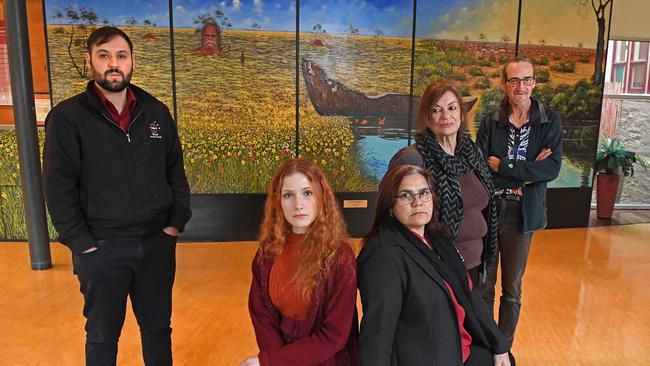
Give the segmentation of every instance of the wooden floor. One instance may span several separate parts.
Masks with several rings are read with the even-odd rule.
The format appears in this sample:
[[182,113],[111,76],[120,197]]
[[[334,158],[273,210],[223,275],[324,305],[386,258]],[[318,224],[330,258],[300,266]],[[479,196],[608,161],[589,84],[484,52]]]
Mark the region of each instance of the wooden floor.
[[[650,223],[596,228],[546,230],[535,235],[530,260],[525,279],[522,315],[514,348],[519,365],[650,365],[650,292],[648,284],[650,273]],[[257,351],[246,307],[250,273],[250,262],[256,248],[254,242],[211,244],[203,243],[179,245],[177,279],[174,289],[173,344],[175,365],[238,365],[239,361]],[[83,365],[83,337],[82,296],[78,290],[78,282],[71,272],[70,255],[60,244],[52,244],[54,268],[46,271],[30,271],[27,245],[23,243],[0,243],[0,346],[0,365]],[[129,313],[120,344],[119,365],[142,365],[137,327],[133,318]]]
[[625,225],[643,223],[650,223],[650,209],[615,209],[610,219],[598,219],[596,210],[590,210],[590,213],[588,226],[592,227],[619,225]]

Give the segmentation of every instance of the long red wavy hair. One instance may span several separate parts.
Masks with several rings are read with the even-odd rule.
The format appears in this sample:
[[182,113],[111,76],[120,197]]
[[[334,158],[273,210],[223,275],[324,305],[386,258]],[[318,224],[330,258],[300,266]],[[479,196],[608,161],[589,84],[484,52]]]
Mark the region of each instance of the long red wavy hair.
[[329,273],[337,251],[341,245],[348,245],[346,227],[339,206],[332,189],[323,172],[317,165],[309,160],[301,158],[297,158],[284,162],[277,170],[269,186],[265,206],[264,219],[260,229],[259,260],[275,256],[281,253],[291,228],[290,224],[285,219],[281,205],[282,184],[285,177],[298,173],[304,174],[312,184],[313,192],[318,203],[315,219],[305,235],[303,253],[292,281],[299,289],[303,296],[307,299],[323,276]]

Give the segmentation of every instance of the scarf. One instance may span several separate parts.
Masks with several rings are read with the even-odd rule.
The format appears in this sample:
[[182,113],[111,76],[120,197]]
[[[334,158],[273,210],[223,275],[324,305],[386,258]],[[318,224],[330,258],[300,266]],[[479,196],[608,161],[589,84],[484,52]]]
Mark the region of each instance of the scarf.
[[488,231],[484,240],[483,263],[483,270],[496,267],[498,250],[497,227],[497,217],[496,206],[492,198],[494,189],[489,168],[479,149],[466,134],[459,134],[454,156],[446,154],[438,142],[432,131],[428,129],[415,135],[416,148],[424,160],[425,168],[431,176],[436,187],[438,208],[438,221],[445,224],[455,239],[458,234],[458,227],[463,215],[463,204],[458,177],[471,172],[475,173],[487,191],[489,198],[488,209],[485,218],[487,223]]

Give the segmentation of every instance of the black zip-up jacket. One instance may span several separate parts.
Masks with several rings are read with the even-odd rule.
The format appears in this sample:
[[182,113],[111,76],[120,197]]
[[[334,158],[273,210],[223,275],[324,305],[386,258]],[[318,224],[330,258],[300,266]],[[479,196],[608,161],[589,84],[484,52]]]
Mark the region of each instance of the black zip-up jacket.
[[[559,114],[532,98],[531,112],[528,123],[531,127],[527,153],[526,161],[513,160],[507,159],[509,128],[510,124],[507,111],[503,106],[498,110],[484,117],[478,130],[476,142],[486,159],[492,156],[498,157],[500,161],[498,172],[492,175],[495,189],[516,188],[523,187],[522,208],[523,232],[527,233],[542,229],[546,226],[546,198],[547,182],[554,180],[558,175],[561,167],[562,157],[562,128]],[[547,159],[539,161],[534,161],[543,148],[549,148],[553,151]]]
[[85,92],[63,101],[53,108],[46,118],[45,128],[46,134],[43,158],[46,201],[54,225],[59,233],[59,240],[77,254],[95,246],[95,241],[111,237],[130,238],[140,238],[170,225],[182,231],[191,216],[189,186],[185,175],[181,147],[176,126],[167,107],[145,91],[133,85],[128,86],[137,98],[132,115],[132,121],[126,133],[110,117],[94,90],[91,80]]

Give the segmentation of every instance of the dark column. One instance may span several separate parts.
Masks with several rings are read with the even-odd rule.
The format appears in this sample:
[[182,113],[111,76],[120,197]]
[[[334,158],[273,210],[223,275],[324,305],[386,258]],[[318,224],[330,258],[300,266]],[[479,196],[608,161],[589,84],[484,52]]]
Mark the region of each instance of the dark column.
[[44,198],[42,187],[42,181],[39,146],[37,134],[32,75],[26,12],[26,2],[22,0],[5,0],[4,2],[12,96],[20,166],[22,187],[32,269],[39,270],[51,268],[51,258],[46,220]]

